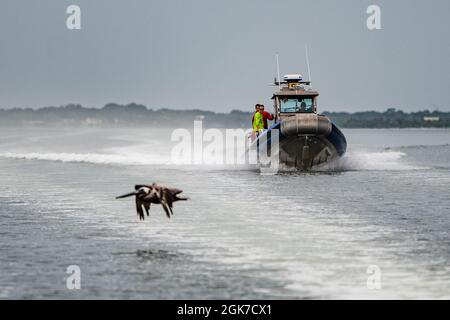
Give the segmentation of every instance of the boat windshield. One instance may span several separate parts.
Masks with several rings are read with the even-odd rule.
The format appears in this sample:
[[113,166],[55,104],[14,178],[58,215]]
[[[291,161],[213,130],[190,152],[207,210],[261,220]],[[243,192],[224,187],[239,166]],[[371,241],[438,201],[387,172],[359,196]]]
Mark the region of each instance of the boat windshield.
[[281,113],[310,113],[314,112],[313,102],[313,98],[282,98],[280,99],[281,103]]

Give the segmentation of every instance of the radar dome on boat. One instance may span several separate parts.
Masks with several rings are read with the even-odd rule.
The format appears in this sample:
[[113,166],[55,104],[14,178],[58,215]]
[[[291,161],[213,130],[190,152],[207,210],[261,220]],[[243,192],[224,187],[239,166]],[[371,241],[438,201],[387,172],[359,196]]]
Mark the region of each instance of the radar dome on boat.
[[284,80],[287,82],[298,82],[303,80],[303,76],[300,74],[286,74],[288,75],[284,75]]

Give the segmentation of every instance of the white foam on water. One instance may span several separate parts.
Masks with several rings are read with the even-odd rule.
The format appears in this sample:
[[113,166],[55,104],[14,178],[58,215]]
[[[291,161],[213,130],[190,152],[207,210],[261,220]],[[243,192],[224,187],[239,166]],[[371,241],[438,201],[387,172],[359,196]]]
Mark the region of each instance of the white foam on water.
[[335,160],[335,161],[320,168],[321,171],[391,171],[414,170],[426,169],[426,168],[411,164],[404,159],[406,154],[400,151],[388,150],[376,152],[372,151],[354,151],[346,153],[343,157]]
[[153,154],[140,152],[114,153],[56,153],[52,152],[46,153],[31,152],[29,153],[5,152],[0,154],[0,158],[20,160],[29,160],[50,161],[68,163],[82,163],[100,165],[113,165],[136,166],[149,166],[153,165],[166,166],[173,166],[181,169],[186,168],[193,170],[251,170],[253,167],[246,165],[206,164],[202,164],[174,163],[170,157],[163,154]]
[[0,158],[31,160],[38,160],[79,163],[104,164],[134,165],[145,165],[166,164],[168,160],[161,156],[153,155],[132,154],[128,155],[114,154],[88,153],[38,153],[34,152],[30,153],[17,153],[7,152],[5,153],[0,153]]
[[[174,163],[168,154],[153,152],[146,150],[141,151],[136,147],[128,147],[126,148],[114,148],[109,150],[109,153],[60,153],[52,152],[46,153],[32,152],[28,153],[12,152],[8,152],[0,153],[0,158],[31,160],[37,160],[54,161],[72,163],[108,164],[117,165],[172,165],[183,166],[187,165],[193,168],[197,167],[221,169],[240,168],[249,168],[249,166],[243,165],[232,165],[208,163],[200,165],[180,163]],[[376,152],[370,151],[351,151],[344,155],[344,157],[337,159],[331,163],[321,166],[315,169],[320,172],[325,171],[393,171],[426,169],[426,168],[411,164],[404,159],[406,154],[400,151],[388,150]],[[290,171],[289,168],[282,167],[281,171]]]

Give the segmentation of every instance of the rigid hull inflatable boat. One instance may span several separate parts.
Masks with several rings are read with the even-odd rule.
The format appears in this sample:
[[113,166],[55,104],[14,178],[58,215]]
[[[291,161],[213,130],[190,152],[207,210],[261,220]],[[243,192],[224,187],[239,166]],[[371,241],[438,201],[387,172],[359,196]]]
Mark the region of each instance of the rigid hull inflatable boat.
[[[277,143],[272,136],[273,130],[278,130],[278,144],[279,160],[281,164],[303,170],[310,170],[330,162],[345,154],[347,146],[346,138],[336,125],[332,123],[328,117],[317,113],[317,99],[319,93],[310,89],[310,81],[302,81],[302,75],[285,75],[284,81],[274,82],[279,87],[279,91],[275,92],[272,98],[274,102],[274,124],[267,130],[261,133],[252,143],[250,147],[260,150],[271,150],[273,143]],[[267,148],[260,148],[266,143]]]

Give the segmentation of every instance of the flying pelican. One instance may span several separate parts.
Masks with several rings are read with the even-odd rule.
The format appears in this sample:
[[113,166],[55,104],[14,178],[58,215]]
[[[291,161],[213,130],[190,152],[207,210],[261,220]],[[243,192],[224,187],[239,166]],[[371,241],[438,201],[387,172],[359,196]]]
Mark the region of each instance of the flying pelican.
[[155,204],[161,204],[167,216],[170,220],[171,215],[173,215],[173,202],[181,200],[188,200],[188,198],[179,196],[182,190],[174,188],[170,188],[153,183],[152,185],[135,185],[135,191],[121,196],[116,197],[116,199],[120,199],[128,197],[135,196],[136,208],[137,213],[140,220],[144,220],[144,210],[148,217],[149,215],[150,207],[152,203]]

